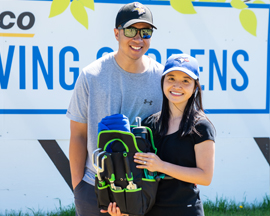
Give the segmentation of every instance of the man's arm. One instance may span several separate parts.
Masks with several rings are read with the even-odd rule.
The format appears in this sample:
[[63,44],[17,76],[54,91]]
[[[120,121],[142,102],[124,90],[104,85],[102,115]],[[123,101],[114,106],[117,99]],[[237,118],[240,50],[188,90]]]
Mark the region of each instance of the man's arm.
[[87,153],[87,124],[81,123],[74,121],[71,120],[70,123],[71,136],[70,136],[69,157],[70,163],[71,175],[73,190],[79,184],[82,179],[84,175],[84,170],[86,161]]

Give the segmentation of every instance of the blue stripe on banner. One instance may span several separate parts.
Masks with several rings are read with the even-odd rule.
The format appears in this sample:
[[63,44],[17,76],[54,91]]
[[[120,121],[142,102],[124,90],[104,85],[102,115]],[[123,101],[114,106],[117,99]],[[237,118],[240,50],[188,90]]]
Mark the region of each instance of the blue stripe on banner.
[[[205,7],[231,7],[231,4],[230,3],[226,3],[210,2],[192,2],[194,6]],[[269,10],[270,6],[269,4],[247,4],[248,8],[257,8],[259,9],[268,8]]]
[[[103,3],[118,4],[125,4],[130,3],[133,1],[127,0],[112,0],[114,1],[106,0],[94,0],[95,3]],[[170,1],[152,1],[143,0],[139,1],[139,2],[145,5],[170,5]]]
[[269,100],[270,94],[270,60],[269,62],[270,54],[270,32],[269,34],[270,26],[270,12],[269,12],[268,29],[268,39],[267,56],[267,60],[268,58],[267,65],[267,78],[266,83],[267,81],[266,98],[266,109],[269,114],[270,111],[270,98]]
[[[67,110],[65,109],[0,109],[0,115],[3,114],[24,114],[22,115],[29,114],[43,114],[47,115],[62,114],[66,114]],[[206,109],[205,112],[207,114],[268,114],[269,112],[269,107],[268,105],[266,109]]]
[[207,114],[269,114],[269,110],[265,109],[206,109],[205,112]]
[[0,114],[66,114],[67,109],[0,109]]
[[[203,7],[231,7],[230,3],[210,2],[192,2],[194,6]],[[133,1],[127,0],[94,0],[94,3],[100,3],[119,4],[126,4],[131,2]],[[147,5],[170,5],[170,1],[163,1],[145,0],[141,0],[140,3]],[[249,4],[251,3],[247,4],[249,8],[269,8],[270,6],[270,4]],[[22,0],[25,1],[54,1],[52,0]]]

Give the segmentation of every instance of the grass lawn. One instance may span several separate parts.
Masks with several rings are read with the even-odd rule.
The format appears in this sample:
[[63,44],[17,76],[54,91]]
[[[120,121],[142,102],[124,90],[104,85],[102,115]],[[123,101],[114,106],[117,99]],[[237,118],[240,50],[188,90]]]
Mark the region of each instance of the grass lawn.
[[[270,216],[270,197],[265,196],[262,203],[257,203],[249,204],[245,202],[239,203],[234,202],[236,201],[229,201],[226,199],[221,198],[217,198],[215,202],[209,200],[204,202],[204,206],[205,216]],[[61,201],[59,201],[59,207],[55,211],[49,212],[35,211],[29,208],[29,212],[23,213],[19,211],[8,210],[3,214],[0,213],[0,216],[75,216],[75,209],[74,204],[66,207],[61,207]]]
[[225,199],[222,198],[216,199],[216,202],[208,201],[204,202],[204,207],[205,215],[208,216],[270,216],[270,197],[266,196],[265,196],[262,203],[257,203],[249,204],[245,202],[245,201],[241,203],[237,203],[234,201],[229,201]]

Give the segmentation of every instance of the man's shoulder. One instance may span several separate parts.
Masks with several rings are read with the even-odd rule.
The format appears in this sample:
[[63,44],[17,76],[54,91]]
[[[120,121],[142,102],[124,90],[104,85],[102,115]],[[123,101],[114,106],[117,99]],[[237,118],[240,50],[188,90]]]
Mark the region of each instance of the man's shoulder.
[[92,75],[91,74],[95,75],[101,71],[102,69],[107,67],[111,68],[111,66],[113,63],[114,53],[109,53],[92,62],[90,64],[83,68],[83,72],[86,74]]
[[157,67],[164,69],[164,66],[160,63],[150,57],[151,60],[153,64]]
[[164,69],[164,66],[160,63],[150,57],[149,56],[151,63],[151,64],[153,68],[153,70],[159,72],[157,73],[162,73]]

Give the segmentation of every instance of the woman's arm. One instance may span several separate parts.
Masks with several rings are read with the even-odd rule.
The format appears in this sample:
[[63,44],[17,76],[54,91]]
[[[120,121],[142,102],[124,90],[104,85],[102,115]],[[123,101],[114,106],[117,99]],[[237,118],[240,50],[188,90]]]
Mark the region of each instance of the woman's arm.
[[[214,168],[214,154],[215,150],[214,141],[210,140],[207,140],[203,142],[195,145],[194,150],[195,148],[195,154],[197,167],[193,168],[181,166],[166,162],[161,160],[158,156],[153,153],[136,153],[134,157],[135,158],[135,162],[141,164],[136,167],[142,169],[147,169],[152,172],[157,171],[163,173],[179,180],[191,183],[203,185],[208,186],[211,182],[213,174]],[[146,164],[143,163],[146,162]]]

